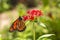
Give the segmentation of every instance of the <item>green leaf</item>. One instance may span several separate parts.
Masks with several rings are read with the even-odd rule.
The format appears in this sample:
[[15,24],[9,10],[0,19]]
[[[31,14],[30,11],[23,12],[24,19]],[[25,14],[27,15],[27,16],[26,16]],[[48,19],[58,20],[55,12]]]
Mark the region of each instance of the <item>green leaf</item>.
[[45,28],[46,28],[46,25],[45,24],[41,22],[40,25]]
[[46,34],[41,36],[36,40],[40,40],[42,38],[47,38],[56,34]]

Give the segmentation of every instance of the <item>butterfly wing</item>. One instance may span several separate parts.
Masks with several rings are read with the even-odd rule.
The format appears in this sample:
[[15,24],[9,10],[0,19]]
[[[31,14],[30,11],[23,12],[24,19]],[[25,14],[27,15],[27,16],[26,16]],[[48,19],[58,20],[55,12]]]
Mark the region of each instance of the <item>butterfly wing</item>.
[[15,31],[14,30],[13,25],[12,25],[9,30],[11,32]]
[[24,22],[20,16],[12,25],[13,26],[11,26],[9,31],[12,32],[16,30],[16,29],[21,32],[22,31],[24,31],[26,27]]
[[23,20],[19,20],[19,22],[17,26],[17,30],[21,32],[25,30],[26,28],[25,24]]
[[12,32],[16,30],[17,28],[18,18],[16,21],[15,20],[11,26],[9,31]]

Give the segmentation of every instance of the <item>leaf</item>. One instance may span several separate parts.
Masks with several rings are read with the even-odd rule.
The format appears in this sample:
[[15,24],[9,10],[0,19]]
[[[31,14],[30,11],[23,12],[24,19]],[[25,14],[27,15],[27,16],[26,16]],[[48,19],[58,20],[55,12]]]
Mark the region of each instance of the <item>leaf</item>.
[[26,21],[25,25],[29,24],[30,22],[31,21]]
[[45,28],[46,28],[46,25],[45,24],[41,22],[40,25]]
[[36,40],[40,40],[42,38],[46,38],[54,35],[56,34],[46,34],[41,36]]

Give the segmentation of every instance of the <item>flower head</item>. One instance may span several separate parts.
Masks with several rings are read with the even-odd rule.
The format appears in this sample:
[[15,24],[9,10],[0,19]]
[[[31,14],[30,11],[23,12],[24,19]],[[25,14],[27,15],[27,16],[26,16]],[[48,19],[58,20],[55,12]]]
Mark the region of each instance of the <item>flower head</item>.
[[29,10],[28,9],[27,14],[35,17],[36,15],[36,17],[39,16],[43,15],[41,10],[38,10],[34,9],[36,10],[32,9],[34,10]]
[[38,10],[34,9],[36,10],[32,9],[34,10],[28,10],[27,13],[28,15],[23,16],[23,18],[25,21],[28,20],[34,20],[36,18],[34,17],[38,17],[42,15],[43,15],[41,11],[42,10]]
[[29,20],[34,20],[34,16],[29,16]]
[[23,20],[25,21],[29,19],[28,16],[23,16]]
[[34,20],[34,17],[32,16],[23,16],[23,19],[24,21],[29,20]]

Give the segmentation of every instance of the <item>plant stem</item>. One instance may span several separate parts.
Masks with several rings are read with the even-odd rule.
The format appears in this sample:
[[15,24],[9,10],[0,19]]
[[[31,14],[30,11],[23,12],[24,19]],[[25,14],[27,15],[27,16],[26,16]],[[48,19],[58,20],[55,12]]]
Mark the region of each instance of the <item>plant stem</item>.
[[36,34],[35,36],[35,30],[34,21],[33,24],[33,29],[32,27],[33,33],[33,40],[37,40],[35,38]]

